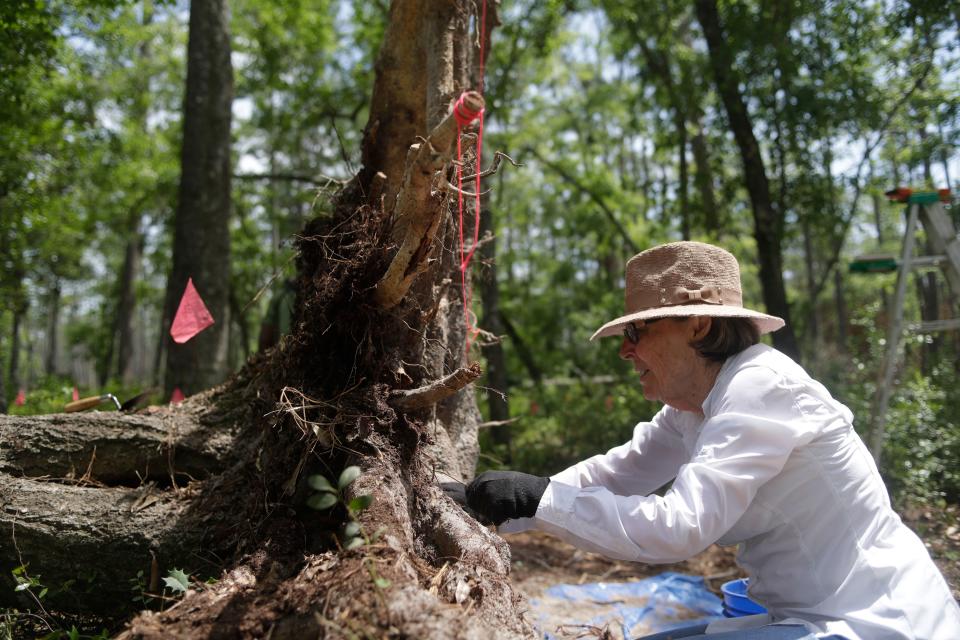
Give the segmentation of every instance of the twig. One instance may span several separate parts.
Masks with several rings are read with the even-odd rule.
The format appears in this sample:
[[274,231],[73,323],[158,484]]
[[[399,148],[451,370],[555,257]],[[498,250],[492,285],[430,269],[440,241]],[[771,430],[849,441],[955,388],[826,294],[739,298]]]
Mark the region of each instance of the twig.
[[489,428],[509,425],[516,422],[520,419],[519,417],[511,418],[510,419],[502,420],[489,421],[478,424],[478,429]]
[[480,377],[482,372],[479,364],[474,363],[468,368],[460,368],[451,374],[422,387],[411,390],[401,390],[395,391],[390,394],[389,404],[400,410],[409,411],[424,408],[435,404],[452,395]]
[[[506,158],[514,167],[519,168],[525,166],[521,163],[519,163],[514,160],[508,155],[500,151],[496,151],[494,154],[494,158],[489,168],[479,174],[481,178],[496,174],[503,158]],[[461,179],[465,181],[476,179],[477,174],[473,174],[468,176],[465,176]]]
[[[282,269],[274,273],[267,282],[241,310],[241,315],[245,313],[247,309],[259,299],[262,295],[282,273]],[[284,264],[284,267],[296,258],[298,254],[292,254]]]

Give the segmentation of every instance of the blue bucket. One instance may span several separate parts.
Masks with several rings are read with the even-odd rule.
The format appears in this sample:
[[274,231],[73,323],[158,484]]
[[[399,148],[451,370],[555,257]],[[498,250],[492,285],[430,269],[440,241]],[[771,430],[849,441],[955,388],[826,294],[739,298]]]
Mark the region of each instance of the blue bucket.
[[727,617],[739,617],[765,613],[768,611],[764,607],[749,598],[747,594],[748,586],[748,579],[738,579],[726,583],[721,586],[721,590],[723,595],[723,614]]

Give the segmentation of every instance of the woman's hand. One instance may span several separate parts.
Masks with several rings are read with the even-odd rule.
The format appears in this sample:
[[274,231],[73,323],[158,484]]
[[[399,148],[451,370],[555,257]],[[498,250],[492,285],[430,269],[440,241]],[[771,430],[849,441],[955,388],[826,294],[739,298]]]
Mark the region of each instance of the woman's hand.
[[466,500],[470,509],[497,525],[509,519],[534,516],[542,496],[550,482],[549,478],[513,471],[487,471],[476,477],[466,488]]

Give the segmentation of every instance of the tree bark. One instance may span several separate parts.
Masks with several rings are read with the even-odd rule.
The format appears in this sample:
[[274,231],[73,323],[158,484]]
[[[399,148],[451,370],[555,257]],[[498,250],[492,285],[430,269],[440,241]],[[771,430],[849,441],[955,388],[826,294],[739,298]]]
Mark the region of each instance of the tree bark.
[[0,607],[29,607],[32,603],[26,594],[15,591],[10,571],[22,565],[49,590],[43,600],[46,606],[62,610],[114,615],[129,607],[131,599],[131,578],[135,582],[139,570],[149,577],[154,558],[165,571],[188,563],[203,534],[201,529],[169,526],[181,519],[189,503],[168,491],[157,491],[149,485],[142,488],[86,487],[16,478],[0,473],[0,492],[4,505],[0,518],[0,553],[4,565],[0,585]]
[[227,372],[227,343],[229,320],[230,254],[229,220],[231,213],[230,129],[233,86],[227,0],[194,0],[191,4],[179,195],[174,225],[173,264],[167,287],[166,304],[173,318],[190,277],[214,319],[215,323],[185,344],[177,344],[167,337],[167,360],[165,388],[168,394],[178,386],[187,396],[222,382]]
[[754,234],[757,245],[760,276],[766,311],[786,320],[786,326],[772,335],[775,347],[795,358],[799,358],[799,350],[791,322],[789,305],[783,280],[780,238],[782,227],[782,212],[776,211],[771,198],[769,184],[760,148],[754,133],[750,116],[739,87],[740,81],[733,64],[733,57],[725,38],[715,0],[696,0],[697,17],[707,41],[714,79],[740,152],[746,185],[750,197],[754,220]]
[[76,479],[84,477],[91,482],[115,486],[135,487],[147,481],[168,485],[174,481],[185,484],[190,479],[201,479],[224,470],[223,462],[228,456],[234,433],[189,420],[175,419],[159,412],[133,415],[110,411],[94,411],[89,413],[44,415],[27,417],[9,416],[0,419],[0,473],[26,477],[46,477]]

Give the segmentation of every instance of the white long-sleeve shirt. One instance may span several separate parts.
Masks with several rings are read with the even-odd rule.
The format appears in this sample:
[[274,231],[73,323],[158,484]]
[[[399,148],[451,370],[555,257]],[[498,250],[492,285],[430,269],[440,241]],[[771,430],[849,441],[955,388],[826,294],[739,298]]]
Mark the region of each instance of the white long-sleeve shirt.
[[[960,640],[960,609],[920,539],[903,524],[893,509],[873,459],[852,427],[852,413],[791,359],[766,345],[756,345],[726,361],[702,407],[704,417],[665,406],[651,421],[637,424],[631,442],[577,464],[552,477],[534,518],[508,522],[506,531],[534,527],[551,532],[574,545],[618,559],[649,563],[670,563],[686,559],[712,544],[739,545],[738,562],[750,575],[750,596],[767,607],[774,620],[797,618],[825,632],[841,634],[852,640]],[[661,497],[650,493],[673,479],[673,486]]]

